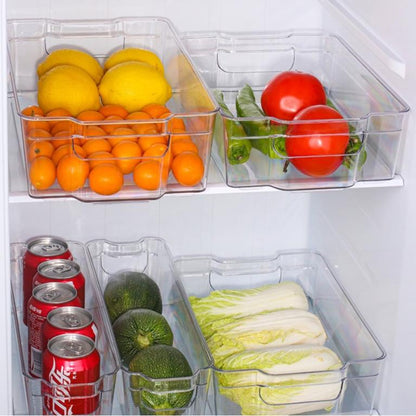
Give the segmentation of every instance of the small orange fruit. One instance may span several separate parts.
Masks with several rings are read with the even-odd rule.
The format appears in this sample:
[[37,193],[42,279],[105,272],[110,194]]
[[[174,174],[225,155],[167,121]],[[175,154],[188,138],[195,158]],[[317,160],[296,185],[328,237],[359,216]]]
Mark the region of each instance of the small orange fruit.
[[23,125],[26,132],[32,129],[41,129],[49,131],[50,127],[47,120],[43,120],[44,112],[39,106],[34,105],[26,107],[22,110],[22,114],[31,117],[35,117],[39,120],[29,120],[23,119]]
[[116,144],[122,141],[128,140],[133,142],[137,142],[137,136],[134,131],[130,128],[126,127],[120,127],[115,129],[114,129],[111,134],[108,138],[109,143],[114,147]]
[[29,176],[31,184],[38,190],[46,190],[54,184],[56,177],[56,169],[54,164],[50,158],[45,156],[41,156],[34,159],[30,165]]
[[61,187],[64,191],[69,192],[75,191],[83,187],[85,183],[88,176],[89,170],[89,164],[84,159],[80,158],[73,154],[67,154],[61,158],[58,164],[56,173],[58,182]]
[[132,124],[130,127],[134,130],[137,135],[155,134],[159,134],[159,131],[156,124],[155,123],[143,122],[137,122],[139,123]]
[[147,113],[154,119],[159,119],[161,115],[171,111],[165,106],[157,103],[151,103],[146,105],[140,110]]
[[[160,104],[154,103],[152,103],[145,106],[140,110],[147,113],[154,119],[158,119],[167,118],[163,115],[169,112],[170,113],[169,109],[165,106]],[[156,123],[156,129],[160,132],[162,132],[164,128],[165,123]]]
[[130,174],[133,170],[136,165],[140,162],[140,158],[142,155],[142,151],[139,145],[135,142],[124,140],[126,141],[121,141],[114,146],[112,150],[112,154],[117,158],[116,161],[117,166],[119,167],[123,174]]
[[164,144],[166,145],[168,141],[167,136],[158,134],[156,130],[152,130],[151,134],[148,134],[140,136],[138,140],[138,144],[139,144],[143,151],[145,151],[154,144],[159,143]]
[[69,120],[60,120],[62,121],[57,121],[51,128],[51,135],[56,136],[59,132],[64,131],[68,132],[71,134],[75,134],[79,129],[79,128],[73,121]]
[[178,140],[192,140],[191,136],[188,134],[187,133],[185,129],[180,128],[176,128],[172,130],[172,134],[170,135],[170,139],[171,143]]
[[102,137],[106,136],[106,132],[99,126],[95,125],[87,125],[89,126],[85,126],[84,129],[83,135],[87,137]]
[[33,117],[40,116],[44,116],[44,112],[43,111],[39,106],[35,105],[32,105],[27,107],[22,110],[22,114],[28,116]]
[[198,148],[196,144],[193,141],[189,140],[176,140],[171,143],[171,147],[172,157],[174,157],[179,154],[186,151],[191,152],[198,154]]
[[103,138],[91,138],[93,139],[88,139],[82,146],[87,156],[87,157],[91,154],[96,152],[103,151],[110,152],[112,147],[108,140]]
[[[148,131],[152,130],[153,128],[157,133],[157,129],[155,124],[150,122],[146,122],[144,121],[151,120],[151,116],[148,114],[144,112],[140,111],[135,111],[137,112],[130,113],[126,118],[126,120],[139,121],[136,123],[129,124],[129,127],[133,129],[137,134],[144,134]],[[140,120],[145,120],[143,121]]]
[[126,124],[120,123],[121,120],[125,120],[120,116],[116,115],[111,115],[104,118],[105,123],[99,126],[108,134],[111,134],[116,128],[123,127],[127,127]]
[[99,112],[103,114],[105,118],[106,117],[115,115],[120,117],[122,118],[126,118],[128,114],[128,112],[123,106],[115,104],[106,104],[108,105],[103,105],[99,110]]
[[116,164],[115,158],[113,154],[109,152],[103,151],[99,151],[101,152],[95,152],[91,154],[88,156],[88,160],[90,167],[90,169],[92,169],[96,166],[102,163],[109,163]]
[[66,131],[59,131],[51,140],[51,141],[54,147],[57,148],[65,144],[72,144],[72,143],[80,145],[81,141],[79,137],[72,138],[72,136],[70,132]]
[[133,179],[136,185],[140,188],[147,190],[156,190],[160,188],[162,181],[162,168],[160,162],[155,160],[145,160],[137,165],[134,169],[133,174]]
[[[71,117],[71,113],[67,110],[63,108],[59,108],[51,110],[45,114],[45,117],[59,117],[57,118],[64,117]],[[53,123],[52,120],[51,123]]]
[[104,138],[107,135],[105,131],[100,127],[96,125],[85,125],[87,126],[83,126],[83,131],[82,136],[80,139],[80,141],[82,145],[91,137],[100,137]]
[[[71,113],[67,110],[62,108],[57,108],[59,109],[55,109],[51,110],[47,113],[44,116],[48,118],[48,122],[51,128],[58,122],[61,121],[65,121],[60,118],[67,117],[71,117]],[[54,121],[53,118],[57,118]]]
[[27,143],[30,145],[33,142],[38,140],[34,140],[36,139],[48,139],[52,137],[50,133],[48,131],[43,129],[39,129],[35,128],[36,129],[31,129],[26,136]]
[[120,191],[123,185],[123,175],[120,169],[115,164],[107,163],[103,163],[94,167],[91,171],[89,175],[89,180],[90,188],[95,192],[102,195],[111,195]]
[[29,131],[32,129],[37,129],[50,130],[50,126],[48,121],[44,120],[39,120],[35,121],[29,120],[23,120],[24,128],[25,131]]
[[54,151],[54,147],[50,141],[48,140],[36,140],[31,143],[28,150],[28,161],[32,161],[36,158],[42,156],[47,156],[47,157],[51,158]]
[[204,165],[202,160],[199,155],[193,152],[183,152],[174,157],[171,166],[173,174],[175,178],[181,185],[186,186],[194,186],[199,183],[202,179],[204,174]]
[[137,111],[130,113],[124,118],[127,120],[149,120],[152,118],[148,113],[141,111]]
[[52,160],[57,166],[61,158],[67,154],[75,153],[75,155],[81,157],[81,158],[85,158],[86,156],[85,152],[81,146],[77,144],[68,143],[64,144],[63,144],[54,150],[54,152],[52,156]]
[[[178,117],[172,117],[168,122],[168,131],[170,132],[174,130],[175,129],[181,129],[185,131],[186,128],[183,119]],[[167,112],[159,116],[160,120],[161,119],[167,118],[172,115],[172,113],[171,112]]]
[[170,149],[167,145],[160,143],[155,143],[150,147],[143,153],[143,157],[152,157],[159,161],[159,162],[163,168],[163,179],[167,179],[169,172],[171,164],[171,153]]
[[83,111],[77,115],[77,119],[81,121],[100,121],[104,119],[105,117],[101,112],[94,110],[85,110]]

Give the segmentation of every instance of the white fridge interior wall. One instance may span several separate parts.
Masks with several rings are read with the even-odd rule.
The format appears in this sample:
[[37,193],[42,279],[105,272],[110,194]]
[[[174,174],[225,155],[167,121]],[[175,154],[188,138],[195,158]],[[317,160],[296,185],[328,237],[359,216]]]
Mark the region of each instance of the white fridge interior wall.
[[[410,327],[410,321],[416,314],[414,303],[410,298],[414,292],[414,259],[415,235],[410,232],[416,226],[412,213],[416,212],[416,177],[411,157],[416,151],[412,138],[416,132],[414,115],[409,120],[407,139],[402,151],[403,161],[401,170],[405,183],[404,188],[365,189],[311,193],[267,192],[254,191],[168,196],[156,201],[133,203],[86,204],[73,200],[32,200],[17,193],[9,196],[10,241],[20,241],[37,234],[57,234],[69,239],[84,241],[99,238],[121,241],[130,241],[146,235],[155,235],[166,239],[175,255],[210,253],[226,256],[251,255],[264,255],[280,249],[301,248],[315,248],[323,253],[386,349],[388,357],[383,386],[377,406],[380,413],[415,413],[412,388],[415,361],[411,359],[416,338],[415,329]],[[416,11],[416,5],[410,1],[400,0],[392,4],[391,0],[342,0],[345,10],[340,14],[337,2],[329,0],[296,0],[292,1],[260,0],[255,2],[236,0],[192,1],[156,0],[149,2],[103,0],[100,4],[78,0],[55,2],[51,0],[8,0],[7,4],[7,18],[33,17],[66,18],[104,18],[120,16],[160,15],[170,19],[180,31],[203,30],[251,31],[320,28],[340,34],[399,92],[412,108],[416,107],[416,79],[410,76],[416,72],[416,57],[411,51],[415,37],[415,25],[411,20]],[[9,396],[7,378],[2,383],[0,413],[7,413],[6,400]],[[2,242],[7,253],[7,231]],[[11,166],[10,171],[21,170],[22,166]],[[351,24],[351,15],[358,21]],[[12,189],[15,180],[11,174]]]
[[277,192],[258,193],[249,192],[229,195],[208,195],[202,194],[174,196],[167,195],[160,200],[147,202],[113,204],[80,203],[76,201],[54,200],[19,204],[19,209],[11,210],[10,215],[11,234],[14,241],[25,241],[28,237],[41,234],[53,234],[77,241],[86,241],[98,238],[104,238],[116,241],[132,241],[144,236],[157,236],[166,239],[174,255],[187,254],[215,254],[225,256],[249,256],[270,254],[277,250],[292,248],[301,248],[306,247],[308,210],[308,194],[284,194]]
[[91,18],[95,19],[125,16],[163,16],[170,19],[180,31],[203,30],[235,30],[239,31],[280,30],[299,28],[321,28],[322,9],[319,0],[292,0],[289,7],[287,1],[277,0],[258,0],[254,3],[250,1],[232,0],[225,1],[221,0],[181,0],[180,2],[173,0],[134,1],[130,0],[102,0],[98,5],[96,1],[70,0],[56,2],[52,0],[38,0],[34,3],[27,0],[8,0],[7,5],[8,18],[33,17],[65,19],[75,18],[80,19]]

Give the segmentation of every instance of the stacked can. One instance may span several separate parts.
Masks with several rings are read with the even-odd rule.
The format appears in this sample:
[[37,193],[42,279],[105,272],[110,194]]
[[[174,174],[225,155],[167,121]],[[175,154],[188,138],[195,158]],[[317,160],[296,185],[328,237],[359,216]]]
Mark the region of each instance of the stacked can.
[[80,334],[63,334],[55,337],[50,340],[43,356],[43,379],[47,382],[42,384],[43,405],[45,414],[66,415],[80,415],[91,414],[99,408],[99,390],[97,381],[100,377],[100,357],[95,347],[94,341],[90,338]]
[[64,334],[80,334],[88,337],[95,341],[97,334],[97,328],[93,320],[93,318],[90,312],[83,308],[72,306],[67,306],[51,310],[48,314],[42,330],[42,350],[44,351],[47,347],[48,341],[56,336]]
[[33,289],[33,293],[28,302],[28,314],[27,318],[28,334],[28,370],[31,375],[35,377],[42,377],[42,328],[47,316],[51,310],[64,306],[76,306],[81,307],[81,302],[78,297],[76,289],[72,285],[65,283],[60,283],[52,282],[42,284],[37,286]]
[[70,283],[77,291],[77,293],[83,307],[85,306],[85,278],[81,272],[79,264],[69,259],[55,259],[49,260],[43,262],[38,265],[37,271],[33,279],[33,288],[40,284],[52,282]]
[[32,294],[33,279],[37,271],[38,265],[47,260],[60,258],[67,259],[72,259],[72,255],[66,242],[60,238],[47,236],[40,237],[34,237],[26,242],[27,249],[23,257],[23,321],[26,326],[27,324],[27,303]]

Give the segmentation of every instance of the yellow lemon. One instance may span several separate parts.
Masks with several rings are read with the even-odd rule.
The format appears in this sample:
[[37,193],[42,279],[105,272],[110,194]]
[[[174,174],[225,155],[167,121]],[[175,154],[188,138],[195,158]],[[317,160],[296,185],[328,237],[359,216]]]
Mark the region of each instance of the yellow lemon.
[[104,69],[107,70],[116,65],[124,62],[131,61],[135,61],[144,62],[152,66],[157,69],[163,74],[164,70],[163,64],[157,55],[149,50],[138,48],[134,48],[132,47],[119,50],[115,52],[105,61],[104,65]]
[[97,85],[100,81],[104,71],[100,64],[93,56],[86,52],[74,49],[59,49],[52,52],[39,64],[37,69],[38,77],[40,77],[49,70],[58,65],[73,65],[79,67],[87,72],[92,77]]
[[123,106],[129,113],[139,110],[147,104],[152,103],[156,103],[164,105],[172,95],[171,88],[162,73],[153,67],[145,63],[136,61],[128,61],[114,66],[105,73],[99,85],[99,90],[103,104],[117,104]]
[[77,116],[81,111],[88,110],[98,110],[100,107],[100,99],[97,86],[91,77],[82,69],[78,67],[70,65],[59,65],[54,67],[41,76],[38,82],[38,103],[41,109],[46,113],[57,108],[62,108],[68,110],[72,116]]

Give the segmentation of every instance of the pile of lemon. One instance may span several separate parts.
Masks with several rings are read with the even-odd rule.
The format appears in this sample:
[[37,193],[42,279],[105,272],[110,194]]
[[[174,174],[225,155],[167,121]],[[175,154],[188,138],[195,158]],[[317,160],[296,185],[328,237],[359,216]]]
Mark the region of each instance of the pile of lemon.
[[98,110],[102,104],[117,104],[123,106],[129,113],[139,110],[149,103],[165,104],[172,95],[171,87],[165,77],[163,64],[158,56],[150,50],[139,48],[125,48],[111,54],[102,65],[91,55],[85,51],[73,49],[59,49],[52,52],[38,65],[37,72],[39,78],[38,83],[38,106],[46,113],[53,109],[62,108],[67,110],[75,117],[84,110]]

